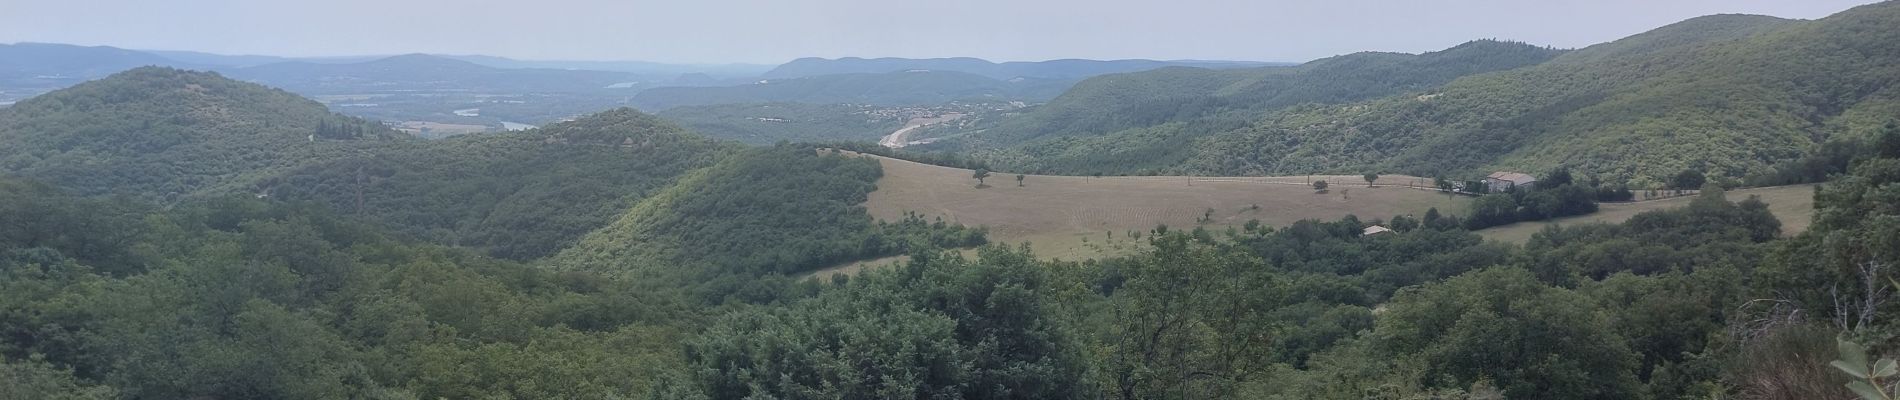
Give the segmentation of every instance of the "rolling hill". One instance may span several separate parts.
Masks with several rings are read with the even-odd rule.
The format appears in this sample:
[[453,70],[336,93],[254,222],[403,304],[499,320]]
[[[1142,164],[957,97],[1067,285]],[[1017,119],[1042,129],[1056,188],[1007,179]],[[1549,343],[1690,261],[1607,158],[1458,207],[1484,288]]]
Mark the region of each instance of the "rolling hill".
[[[1066,131],[1057,102],[999,127],[1021,124],[1031,129],[996,129],[958,141],[967,149],[985,150],[995,164],[1049,172],[1170,173],[1237,175],[1378,171],[1430,176],[1473,176],[1497,169],[1544,171],[1564,164],[1607,181],[1626,181],[1645,188],[1688,168],[1731,179],[1766,172],[1774,163],[1795,159],[1833,137],[1862,137],[1900,113],[1900,71],[1884,67],[1900,61],[1900,4],[1890,2],[1858,7],[1820,20],[1798,21],[1750,15],[1718,15],[1691,19],[1623,39],[1563,53],[1544,62],[1494,72],[1470,74],[1442,83],[1393,87],[1387,95],[1343,103],[1283,102],[1284,108],[1234,119],[1217,112],[1179,112],[1180,100],[1126,108],[1153,118]],[[1173,87],[1226,88],[1236,79],[1215,74],[1154,71],[1179,78]],[[1038,130],[1076,135],[1072,138],[1033,141],[1012,140],[1009,135]],[[1080,96],[1093,85],[1084,83],[1063,97]],[[1131,103],[1170,96],[1133,96]]]
[[983,136],[992,141],[1019,142],[1054,136],[1091,136],[1185,120],[1224,118],[1223,112],[1269,110],[1310,103],[1342,103],[1432,87],[1469,75],[1542,63],[1561,52],[1525,44],[1494,41],[1474,41],[1441,51],[1419,54],[1366,52],[1322,59],[1296,66],[1217,70],[1197,68],[1172,68],[1136,73],[1109,75],[1086,80],[1035,111],[1007,120]]
[[434,242],[481,249],[496,257],[528,261],[550,255],[604,224],[642,198],[663,189],[689,171],[711,165],[713,161],[735,150],[735,145],[693,135],[672,124],[634,110],[622,108],[532,130],[463,136],[439,140],[392,143],[354,154],[313,162],[257,182],[258,189],[274,198],[289,201],[312,201],[378,222],[394,230]]
[[1538,64],[1562,52],[1520,43],[1493,41],[1474,41],[1441,51],[1414,55],[1410,54],[1365,52],[1323,59],[1298,66],[1219,70],[1172,68],[1137,73],[1108,75],[1087,80],[1045,105],[1016,117],[995,120],[978,134],[955,137],[932,147],[977,151],[995,163],[1020,170],[1079,174],[1096,173],[1153,173],[1171,168],[1187,157],[1194,148],[1185,144],[1200,137],[1244,127],[1262,114],[1304,104],[1339,104],[1434,87],[1463,76]]
[[[881,171],[875,163],[818,155],[811,146],[786,146],[756,149],[700,136],[650,114],[622,108],[530,130],[436,140],[417,140],[372,123],[331,113],[320,104],[287,92],[206,73],[147,66],[44,95],[0,111],[0,173],[43,183],[89,197],[121,196],[162,205],[215,203],[235,196],[329,208],[415,239],[476,249],[495,257],[532,261],[584,243],[582,237],[621,237],[611,222],[626,220],[656,242],[612,242],[566,253],[635,255],[646,260],[675,260],[690,266],[679,273],[741,276],[796,272],[844,261],[895,254],[919,240],[960,246],[982,240],[982,233],[920,223],[876,223],[859,205]],[[603,272],[649,263],[614,259],[589,264]]]
[[157,67],[142,67],[23,101],[0,112],[0,170],[59,186],[83,195],[123,194],[163,203],[195,196],[248,191],[243,182],[272,174],[307,161],[339,156],[379,141],[399,140],[400,135],[377,124],[332,113],[319,103],[283,91],[227,79],[216,74]]
[[1881,66],[1896,62],[1900,4],[1887,3],[1860,7],[1817,21],[1789,21],[1757,16],[1723,15],[1693,19],[1618,41],[1582,49],[1539,66],[1457,81],[1418,97],[1393,97],[1345,107],[1314,108],[1272,116],[1253,128],[1200,143],[1203,152],[1186,164],[1191,170],[1388,169],[1426,174],[1470,174],[1487,169],[1545,170],[1562,164],[1646,188],[1685,168],[1733,178],[1764,172],[1775,162],[1794,159],[1832,136],[1864,136],[1900,112],[1899,72]]

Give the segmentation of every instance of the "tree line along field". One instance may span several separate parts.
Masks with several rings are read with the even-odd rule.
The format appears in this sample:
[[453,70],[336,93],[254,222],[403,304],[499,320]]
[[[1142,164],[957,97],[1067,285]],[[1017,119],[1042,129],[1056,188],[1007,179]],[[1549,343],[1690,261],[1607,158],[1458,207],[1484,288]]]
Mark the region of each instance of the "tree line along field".
[[[1026,175],[1019,187],[1014,173],[994,172],[979,189],[972,171],[876,156],[886,172],[865,205],[873,217],[894,221],[912,213],[954,224],[988,227],[993,243],[1030,243],[1040,257],[1078,260],[1115,254],[1115,242],[1126,240],[1129,233],[1146,233],[1162,224],[1174,229],[1239,227],[1255,219],[1265,226],[1284,226],[1303,219],[1333,220],[1351,215],[1367,220],[1406,214],[1421,215],[1433,207],[1445,213],[1461,213],[1469,198],[1398,186],[1431,180],[1405,176],[1382,176],[1369,188],[1361,176],[1221,177],[1152,176],[1123,176],[1113,177]],[[1309,180],[1327,180],[1331,186],[1325,192],[1315,191]]]
[[[984,188],[977,188],[973,171],[866,154],[879,160],[885,172],[865,206],[874,218],[899,221],[909,212],[957,225],[987,227],[993,243],[1030,243],[1038,256],[1051,259],[1081,260],[1117,256],[1139,247],[1133,234],[1151,234],[1154,227],[1226,229],[1257,220],[1264,226],[1283,227],[1304,219],[1335,220],[1350,215],[1369,221],[1400,215],[1418,216],[1433,208],[1450,215],[1467,215],[1470,199],[1406,186],[1429,186],[1432,179],[1400,175],[1382,176],[1369,188],[1361,176],[1331,175],[1269,177],[1091,176],[1026,175],[1020,187],[1011,173],[996,172],[986,179]],[[1520,223],[1478,230],[1485,239],[1520,244],[1548,226],[1587,223],[1620,223],[1641,212],[1685,207],[1695,196],[1623,203],[1602,203],[1600,211],[1586,215]],[[1758,195],[1783,222],[1784,236],[1804,232],[1813,215],[1813,184],[1737,189],[1729,195],[1737,200]],[[855,273],[866,267],[890,264],[903,256],[856,262],[816,272],[816,277]],[[1311,181],[1327,180],[1331,188],[1324,192],[1313,190]]]
[[[1487,239],[1521,244],[1527,241],[1535,234],[1550,226],[1595,223],[1617,224],[1643,212],[1685,207],[1694,199],[1693,195],[1656,200],[1625,203],[1602,203],[1598,212],[1579,216],[1559,218],[1545,221],[1528,221],[1476,231]],[[1770,211],[1782,222],[1782,235],[1791,236],[1806,231],[1813,219],[1815,184],[1801,184],[1783,186],[1737,189],[1726,193],[1730,198],[1740,200],[1752,196],[1758,196],[1768,204]]]

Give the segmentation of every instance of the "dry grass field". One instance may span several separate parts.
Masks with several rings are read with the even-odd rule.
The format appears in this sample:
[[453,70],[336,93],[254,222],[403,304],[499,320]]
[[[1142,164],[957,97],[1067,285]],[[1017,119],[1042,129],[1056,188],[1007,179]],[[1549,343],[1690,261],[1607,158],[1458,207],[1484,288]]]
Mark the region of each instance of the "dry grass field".
[[[1074,260],[1092,258],[1132,247],[1123,242],[1128,231],[1146,231],[1162,224],[1186,230],[1196,226],[1222,229],[1256,219],[1270,226],[1283,226],[1302,219],[1336,219],[1351,214],[1364,219],[1385,218],[1399,214],[1420,214],[1433,206],[1447,212],[1461,212],[1468,199],[1398,186],[1368,187],[1360,176],[1314,176],[1333,184],[1327,193],[1316,193],[1305,177],[1093,177],[1029,175],[1019,188],[1014,174],[994,173],[980,189],[971,171],[879,157],[885,173],[866,205],[871,215],[881,219],[897,219],[910,211],[964,225],[989,227],[992,241],[1006,243],[1029,242],[1042,257]],[[1416,177],[1387,176],[1378,181],[1389,184],[1418,182]],[[1212,220],[1199,221],[1212,208]]]
[[[1548,225],[1600,222],[1611,223],[1620,223],[1639,213],[1646,211],[1686,206],[1694,197],[1681,197],[1669,199],[1619,204],[1602,204],[1599,212],[1588,215],[1564,218],[1548,221],[1520,223],[1485,229],[1477,232],[1488,239],[1521,244]],[[1740,201],[1752,195],[1759,196],[1770,205],[1770,210],[1782,223],[1784,236],[1804,232],[1812,221],[1814,185],[1791,185],[1776,187],[1741,189],[1727,192],[1725,196],[1732,201]]]
[[[1378,182],[1392,184],[1368,188],[1360,176],[1312,176],[1311,180],[1327,180],[1332,188],[1324,194],[1312,190],[1307,177],[1094,177],[1027,175],[1022,186],[1017,186],[1014,174],[995,173],[978,189],[972,171],[878,157],[886,173],[865,205],[872,216],[882,219],[900,219],[906,211],[971,226],[988,226],[993,243],[1029,243],[1042,258],[1080,260],[1125,254],[1140,246],[1126,234],[1131,231],[1145,232],[1160,224],[1184,230],[1199,226],[1220,230],[1256,219],[1269,226],[1284,226],[1302,219],[1332,220],[1352,214],[1367,220],[1401,214],[1420,214],[1433,206],[1451,214],[1463,214],[1469,199],[1395,185],[1430,181],[1411,176],[1382,176]],[[1643,211],[1686,206],[1693,196],[1633,203],[1604,204],[1598,213],[1549,221],[1513,224],[1478,231],[1488,239],[1521,244],[1548,225],[1594,222],[1619,223]],[[1760,196],[1783,222],[1784,235],[1803,232],[1811,221],[1813,184],[1729,191],[1728,198],[1738,201],[1752,195]],[[825,269],[812,275],[820,278],[898,262],[904,257],[889,257]],[[1214,209],[1211,220],[1201,221],[1208,209]]]

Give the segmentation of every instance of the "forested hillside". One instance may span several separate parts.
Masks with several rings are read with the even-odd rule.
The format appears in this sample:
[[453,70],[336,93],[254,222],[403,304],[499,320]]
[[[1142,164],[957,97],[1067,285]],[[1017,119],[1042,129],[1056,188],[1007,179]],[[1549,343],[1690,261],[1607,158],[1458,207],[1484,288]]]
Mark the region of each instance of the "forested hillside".
[[484,257],[469,251],[403,241],[366,224],[317,209],[244,197],[221,199],[162,211],[138,204],[78,197],[30,184],[0,178],[0,290],[0,397],[15,399],[196,398],[369,399],[460,398],[607,398],[642,393],[649,379],[678,362],[675,303],[621,283]]
[[1486,41],[1470,42],[1442,51],[1414,55],[1393,53],[1359,53],[1317,60],[1300,66],[1226,70],[1212,70],[1177,68],[1100,77],[1085,81],[1048,104],[1018,117],[1001,119],[978,134],[964,135],[931,147],[974,152],[995,163],[1014,169],[1071,173],[1151,173],[1174,169],[1197,150],[1191,143],[1208,136],[1247,127],[1264,114],[1300,105],[1345,103],[1435,87],[1458,77],[1543,63],[1562,52],[1515,42]]
[[[236,194],[289,202],[312,202],[416,239],[477,249],[496,257],[531,261],[563,250],[653,196],[669,193],[713,193],[711,198],[686,197],[690,203],[650,205],[639,210],[669,214],[675,223],[699,212],[677,207],[729,207],[739,193],[768,193],[740,183],[785,184],[767,197],[753,197],[757,220],[729,226],[714,224],[721,233],[695,232],[685,240],[743,240],[739,233],[787,235],[764,242],[786,246],[788,254],[772,254],[750,242],[686,249],[688,258],[745,254],[747,272],[775,262],[776,273],[789,274],[862,257],[890,255],[911,247],[892,232],[880,231],[858,206],[879,174],[874,162],[855,160],[850,168],[798,163],[816,158],[744,150],[736,144],[701,137],[662,119],[630,109],[619,109],[538,129],[428,141],[404,139],[373,124],[328,113],[316,104],[283,92],[204,73],[152,68],[137,70],[42,97],[0,113],[0,142],[4,171],[87,195],[128,195],[166,205]],[[791,229],[833,225],[836,232],[796,234]],[[981,242],[980,232],[966,238],[938,242],[943,245]],[[647,252],[640,255],[669,261],[678,254]],[[957,227],[906,227],[919,233]],[[776,222],[786,214],[817,219]],[[811,192],[826,187],[840,187],[840,192]],[[816,203],[773,203],[809,198]],[[707,268],[731,265],[723,261],[702,265]],[[771,220],[770,231],[753,224]],[[814,250],[799,240],[815,241]]]
[[981,230],[912,218],[899,221],[875,221],[862,206],[882,172],[876,160],[833,153],[808,146],[782,145],[742,151],[709,168],[696,171],[668,190],[653,195],[550,261],[555,268],[582,270],[612,275],[700,286],[713,299],[732,294],[747,299],[771,299],[758,285],[746,283],[759,277],[792,275],[851,261],[901,254],[915,249],[975,246],[986,242]]
[[331,113],[321,104],[283,91],[231,80],[213,74],[148,66],[33,98],[0,111],[0,170],[69,189],[84,195],[127,195],[166,203],[201,194],[245,192],[244,182],[278,173],[305,162],[337,158],[368,146],[402,140],[400,135],[375,123]]
[[1004,122],[982,136],[983,140],[1010,143],[1055,136],[1097,136],[1170,122],[1217,118],[1224,112],[1273,110],[1306,103],[1340,103],[1433,87],[1463,76],[1542,63],[1561,52],[1526,44],[1494,41],[1475,41],[1440,51],[1414,55],[1410,54],[1367,52],[1326,58],[1295,66],[1231,69],[1169,68],[1152,71],[1102,76],[1086,80],[1037,110]]
[[1651,185],[1680,170],[1695,169],[1735,178],[1765,171],[1773,162],[1795,158],[1831,136],[1865,135],[1890,116],[1892,72],[1875,66],[1890,64],[1900,5],[1882,4],[1861,7],[1821,20],[1806,22],[1728,15],[1694,19],[1615,42],[1582,49],[1537,67],[1462,80],[1432,92],[1428,100],[1400,96],[1349,107],[1319,107],[1272,116],[1256,127],[1201,143],[1205,153],[1186,164],[1193,170],[1281,170],[1307,168],[1389,168],[1423,173],[1470,172],[1487,166],[1522,169],[1567,164],[1613,179]]
[[[1091,91],[1122,76],[1102,77],[1081,85],[1041,110],[999,124],[992,130],[947,143],[946,149],[989,150],[987,159],[1003,168],[1074,173],[1293,174],[1315,172],[1389,171],[1426,176],[1464,176],[1498,169],[1541,171],[1568,165],[1587,175],[1648,188],[1687,168],[1733,179],[1772,172],[1772,165],[1802,157],[1832,138],[1866,137],[1900,111],[1894,85],[1900,73],[1884,66],[1899,63],[1900,5],[1890,2],[1859,7],[1818,21],[1792,21],[1760,16],[1718,15],[1689,20],[1616,41],[1567,52],[1545,62],[1522,58],[1493,73],[1470,74],[1455,80],[1392,87],[1378,99],[1334,104],[1352,97],[1289,97],[1265,102],[1287,107],[1264,114],[1224,115],[1184,94],[1234,89],[1241,71],[1168,70],[1149,73],[1153,84],[1124,83],[1126,90]],[[1331,75],[1308,80],[1282,71],[1292,83],[1330,87],[1346,78]],[[1389,70],[1368,70],[1374,82],[1405,74]],[[1054,134],[1082,137],[1021,143],[1021,139]],[[1111,95],[1160,92],[1119,101]],[[1060,104],[1068,99],[1097,99],[1072,107]],[[1379,94],[1362,89],[1344,93]]]
[[642,198],[664,189],[687,171],[708,166],[737,147],[687,133],[677,126],[631,109],[619,109],[533,130],[391,144],[303,166],[256,183],[261,192],[286,201],[316,201],[343,212],[386,223],[391,228],[436,242],[484,249],[496,257],[527,260],[548,256],[601,226]]

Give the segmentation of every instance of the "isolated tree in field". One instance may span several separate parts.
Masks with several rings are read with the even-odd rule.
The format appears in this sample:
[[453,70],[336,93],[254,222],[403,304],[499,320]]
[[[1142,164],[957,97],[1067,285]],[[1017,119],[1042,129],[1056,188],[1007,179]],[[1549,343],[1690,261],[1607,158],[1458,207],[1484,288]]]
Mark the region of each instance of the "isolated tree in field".
[[1018,174],[1014,177],[1017,182],[1019,187],[1025,186],[1023,184],[1026,177],[1024,174]]
[[1434,185],[1443,192],[1447,192],[1448,194],[1453,191],[1453,186],[1452,182],[1442,177],[1434,177]]
[[979,182],[978,186],[980,187],[984,185],[984,180],[991,175],[990,170],[978,168],[973,173],[973,178],[978,180]]
[[1315,190],[1321,191],[1326,190],[1328,186],[1327,182],[1323,180],[1313,181],[1312,185]]
[[1368,183],[1368,187],[1373,187],[1373,183],[1380,177],[1376,174],[1368,173],[1363,175],[1363,179]]

